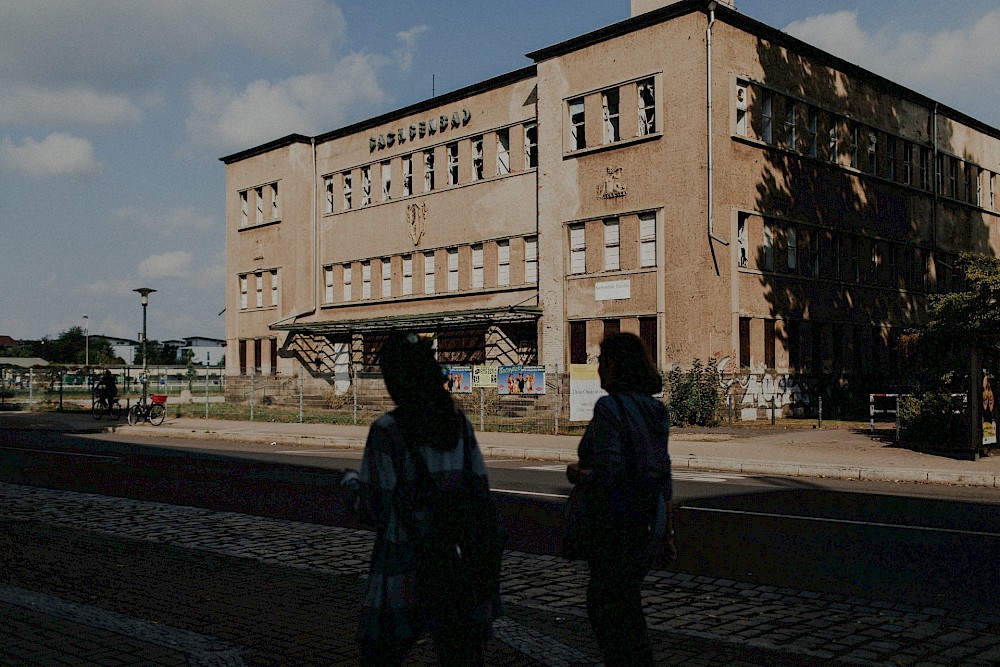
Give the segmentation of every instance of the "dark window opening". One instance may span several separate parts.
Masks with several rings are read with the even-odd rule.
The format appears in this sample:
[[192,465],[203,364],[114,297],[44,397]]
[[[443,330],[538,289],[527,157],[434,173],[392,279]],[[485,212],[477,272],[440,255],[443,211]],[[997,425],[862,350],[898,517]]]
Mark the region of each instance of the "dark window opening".
[[739,344],[740,368],[747,369],[750,367],[750,361],[751,357],[750,348],[750,344],[751,340],[750,335],[750,318],[739,318]]
[[586,326],[586,322],[578,321],[570,322],[570,363],[575,364],[587,364],[587,352],[586,348],[587,344]]

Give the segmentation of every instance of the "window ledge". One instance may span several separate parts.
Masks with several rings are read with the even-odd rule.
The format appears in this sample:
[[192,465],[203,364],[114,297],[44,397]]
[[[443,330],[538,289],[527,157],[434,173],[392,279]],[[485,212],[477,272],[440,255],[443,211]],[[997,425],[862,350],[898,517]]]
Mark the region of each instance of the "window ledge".
[[454,297],[466,297],[506,292],[518,292],[537,289],[537,283],[526,283],[518,286],[503,286],[491,288],[480,288],[450,292],[446,291],[429,294],[422,293],[418,294],[402,295],[396,297],[363,299],[320,304],[322,309],[331,309],[372,305],[373,306],[399,303],[402,302]]
[[367,210],[394,203],[404,202],[445,192],[452,191],[465,187],[495,182],[505,179],[516,177],[538,171],[536,167],[529,167],[522,170],[500,175],[491,176],[480,180],[470,181],[453,185],[445,185],[426,192],[414,193],[410,195],[402,195],[384,202],[380,201],[365,205],[329,212],[323,212],[322,217],[329,217]]
[[565,279],[570,280],[623,277],[643,274],[656,273],[658,267],[643,267],[635,269],[627,270],[604,271],[567,274]]
[[628,139],[623,139],[613,143],[579,149],[565,152],[563,156],[564,160],[574,158],[580,156],[621,148],[659,139],[663,136],[663,131]]
[[241,232],[253,230],[279,224],[281,221],[281,219],[275,219],[277,220],[272,220],[261,223],[257,223],[243,227],[238,227],[238,232]]

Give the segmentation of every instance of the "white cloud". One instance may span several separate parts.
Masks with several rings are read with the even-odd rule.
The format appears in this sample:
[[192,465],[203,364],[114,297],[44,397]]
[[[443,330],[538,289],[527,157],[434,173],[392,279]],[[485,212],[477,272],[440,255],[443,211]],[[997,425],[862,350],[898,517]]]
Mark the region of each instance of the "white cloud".
[[126,206],[116,209],[113,213],[117,219],[134,222],[144,227],[155,229],[165,236],[172,236],[179,232],[192,231],[206,231],[212,229],[217,222],[213,216],[200,212],[192,207],[182,207],[171,209],[161,213],[153,213],[135,206]]
[[44,88],[28,85],[0,86],[0,122],[13,123],[38,123],[66,122],[96,125],[135,123],[141,121],[141,109],[131,101],[127,95],[115,94],[102,94],[89,87],[53,88]]
[[401,70],[405,72],[410,70],[412,66],[417,40],[429,27],[425,25],[418,25],[406,31],[397,32],[396,38],[400,43],[400,47],[394,51],[394,55]]
[[790,34],[852,62],[968,112],[971,107],[988,108],[982,103],[996,105],[994,89],[1000,76],[1000,11],[995,8],[970,25],[958,29],[935,32],[894,32],[888,28],[868,33],[859,25],[857,11],[844,11],[819,15],[791,23],[784,30]]
[[151,256],[141,261],[138,266],[138,276],[143,279],[184,278],[191,276],[190,270],[193,257],[192,252],[179,250]]
[[378,83],[376,70],[385,63],[381,57],[355,54],[342,59],[331,72],[294,76],[273,84],[264,80],[254,81],[238,92],[229,88],[213,86],[203,82],[192,86],[189,94],[193,110],[186,121],[192,144],[205,144],[221,149],[239,149],[263,143],[293,133],[315,134],[336,127],[358,114],[368,112],[382,103],[385,97]]
[[103,165],[94,158],[92,145],[89,140],[56,131],[41,141],[28,137],[18,146],[6,136],[0,139],[0,160],[11,169],[35,176],[80,175],[100,172]]
[[337,6],[323,0],[283,0],[279,4],[268,0],[170,0],[133,0],[124,12],[118,3],[102,0],[34,0],[0,3],[0,79],[11,81],[34,81],[56,86],[90,85],[101,89],[126,90],[145,90],[158,86],[175,72],[229,68],[235,71],[252,58],[262,58],[296,68],[314,67],[317,60],[327,60],[335,42],[342,42],[346,35],[345,18]]

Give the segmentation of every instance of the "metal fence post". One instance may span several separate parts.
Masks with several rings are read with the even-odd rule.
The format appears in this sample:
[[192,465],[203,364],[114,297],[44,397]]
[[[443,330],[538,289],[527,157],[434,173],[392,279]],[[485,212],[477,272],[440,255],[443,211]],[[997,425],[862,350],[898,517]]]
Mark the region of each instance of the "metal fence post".
[[33,393],[34,383],[34,369],[29,369],[29,409],[33,411],[34,403]]
[[818,428],[821,429],[823,428],[822,403],[823,399],[821,394],[818,398]]
[[556,365],[555,380],[555,398],[554,405],[555,403],[554,428],[554,435],[558,435],[559,431],[560,401],[561,395],[560,391],[561,387],[561,377],[558,364]]
[[774,426],[776,425],[775,406],[775,399],[772,394],[771,403],[771,425]]
[[206,353],[205,374],[205,418],[208,419],[209,415],[209,395],[210,373],[210,353]]
[[254,420],[255,413],[254,388],[254,376],[255,374],[251,369],[250,374],[250,421]]
[[357,425],[358,421],[358,381],[357,366],[354,364],[351,365],[352,375],[353,405],[353,424]]
[[485,387],[480,387],[480,432],[485,431]]
[[299,393],[299,422],[304,423],[304,387],[303,368],[300,362],[300,367],[298,375]]

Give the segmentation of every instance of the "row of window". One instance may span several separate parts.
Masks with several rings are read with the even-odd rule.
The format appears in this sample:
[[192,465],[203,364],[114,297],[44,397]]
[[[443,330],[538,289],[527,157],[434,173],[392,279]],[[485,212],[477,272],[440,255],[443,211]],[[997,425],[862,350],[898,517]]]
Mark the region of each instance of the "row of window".
[[[536,284],[538,279],[538,255],[537,236],[520,239],[508,239],[425,252],[325,266],[325,303],[334,303],[338,283],[342,302],[373,299],[385,299],[416,294],[454,293],[465,290],[474,290],[511,285],[511,242],[515,243],[523,258],[523,284]],[[487,251],[494,263],[490,272],[485,271],[485,258]],[[420,291],[416,292],[414,286],[414,273],[416,269],[419,281]],[[393,264],[397,265],[394,279]]]
[[[348,210],[390,200],[396,197],[408,197],[418,192],[429,193],[442,186],[436,166],[436,155],[442,154],[439,146],[337,174],[324,176],[325,212],[329,214],[339,210]],[[502,128],[494,132],[444,144],[443,155],[446,160],[444,182],[450,187],[460,184],[464,171],[460,164],[460,143],[467,144],[471,168],[468,172],[471,181],[478,181],[495,176],[506,176],[519,167],[529,169],[537,167],[538,161],[537,125],[533,122],[512,128],[522,132],[523,161],[518,165],[511,165],[511,128]],[[493,169],[487,167],[485,149],[488,141],[493,149],[490,154]],[[380,195],[372,194],[373,182],[380,182]],[[418,186],[414,184],[415,161],[418,171]],[[394,181],[394,166],[400,175],[399,183]],[[360,182],[360,191],[356,192],[354,186]],[[419,184],[421,174],[423,183]],[[337,191],[339,187],[339,205]]]
[[[739,322],[739,353],[741,369],[763,367],[769,370],[786,369],[785,359],[777,359],[776,354],[779,342],[783,344],[783,352],[787,354],[787,371],[844,374],[880,372],[894,373],[899,371],[898,341],[901,329],[861,324],[821,322],[806,320],[783,320],[763,319],[763,332],[758,325],[754,327],[752,318],[740,317]],[[755,357],[754,352],[762,353],[763,359]]]
[[935,161],[933,148],[873,128],[763,87],[742,80],[737,83],[736,131],[738,135],[753,138],[773,146],[843,166],[848,166],[876,176],[996,211],[997,207],[998,174],[956,157],[939,152]]
[[[570,258],[569,274],[578,274],[655,267],[657,263],[656,234],[656,214],[650,211],[633,216],[608,218],[600,221],[573,223],[568,225]],[[623,223],[627,239],[636,239],[638,243],[638,253],[635,259],[635,253],[626,253],[626,260],[623,266],[621,249]],[[598,266],[588,265],[588,235],[591,245],[603,244],[602,263]],[[590,260],[596,261],[597,256],[593,255]]]
[[[639,137],[651,135],[661,130],[657,120],[655,79],[650,77],[567,100],[568,126],[568,150],[573,151],[603,145],[610,145],[620,141],[625,137]],[[588,108],[595,114],[599,105],[602,121],[596,130],[593,125],[588,131]],[[631,110],[623,127],[622,108]]]
[[[931,253],[924,248],[833,230],[823,229],[741,213],[738,222],[738,263],[740,268],[755,268],[762,271],[851,282],[884,287],[904,287],[911,290],[924,291],[930,286],[929,270],[932,260],[935,270],[934,286],[941,292],[955,287],[954,257],[946,253]],[[751,239],[755,240],[756,258],[748,257]]]
[[[246,190],[239,191],[241,210],[240,227],[246,227],[252,224],[263,224],[280,220],[280,208],[278,182],[274,182],[269,184],[257,186]],[[251,202],[253,206],[253,219],[251,223]]]
[[[569,355],[571,364],[589,364],[597,363],[597,359],[588,353],[596,350],[596,345],[588,346],[587,326],[588,322],[583,320],[569,321]],[[633,332],[643,340],[650,352],[654,363],[658,365],[658,349],[657,318],[653,315],[638,317],[638,331]],[[600,340],[609,335],[622,332],[622,320],[617,318],[600,319],[600,327],[592,327],[592,333],[596,334],[593,340]]]
[[[239,370],[241,375],[248,375],[248,370],[252,368],[254,373],[260,375],[264,370],[264,355],[265,343],[268,354],[269,365],[267,369],[272,375],[277,373],[278,346],[277,338],[261,339],[238,339]],[[248,358],[252,352],[252,360]]]
[[[251,308],[249,295],[250,281],[252,277],[255,290],[254,308],[260,309],[264,308],[279,307],[279,281],[277,268],[266,271],[258,271],[252,274],[245,273],[238,276],[240,292],[240,309],[245,310]],[[269,294],[269,300],[265,306],[265,292]],[[269,285],[265,289],[265,276],[267,276]]]

